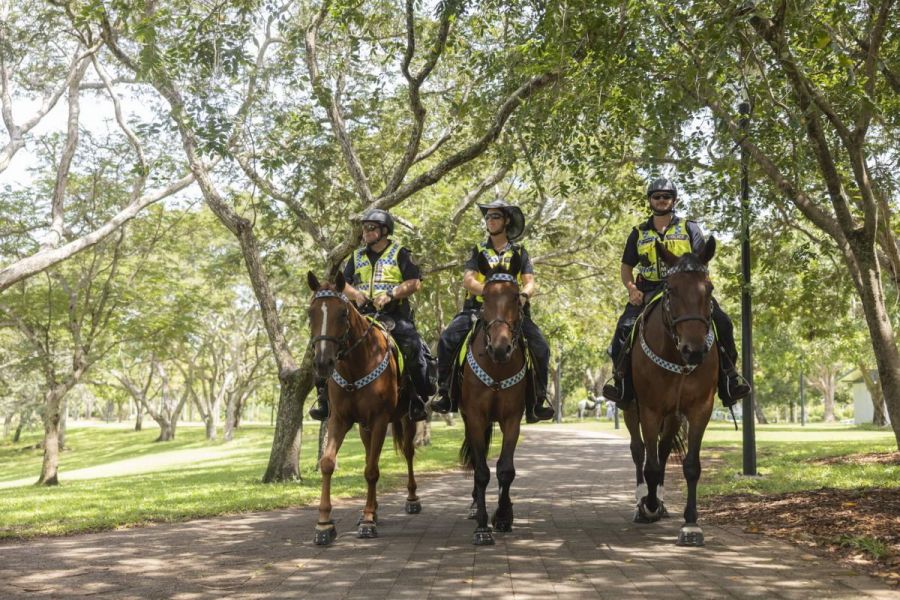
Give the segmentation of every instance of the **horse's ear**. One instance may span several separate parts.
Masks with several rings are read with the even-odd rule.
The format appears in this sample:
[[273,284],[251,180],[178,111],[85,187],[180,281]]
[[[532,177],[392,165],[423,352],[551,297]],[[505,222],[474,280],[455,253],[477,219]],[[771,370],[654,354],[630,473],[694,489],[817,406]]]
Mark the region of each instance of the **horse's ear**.
[[658,241],[655,241],[657,255],[661,257],[668,267],[674,266],[678,262],[679,257],[674,254],[666,248],[664,244],[663,244]]
[[716,240],[714,236],[710,235],[705,244],[703,249],[700,254],[700,259],[702,263],[706,265],[710,262],[714,255],[716,250]]
[[342,292],[345,287],[346,283],[343,273],[339,271],[335,278],[335,288],[337,292]]
[[510,275],[516,276],[520,273],[522,266],[522,260],[521,255],[519,251],[515,251],[510,261],[510,264],[507,271]]
[[479,272],[483,275],[487,275],[491,271],[491,267],[489,262],[487,258],[483,252],[479,251],[476,246],[474,250],[477,254],[477,264]]
[[310,288],[314,292],[320,290],[320,284],[316,276],[312,271],[308,271],[307,276],[307,281]]

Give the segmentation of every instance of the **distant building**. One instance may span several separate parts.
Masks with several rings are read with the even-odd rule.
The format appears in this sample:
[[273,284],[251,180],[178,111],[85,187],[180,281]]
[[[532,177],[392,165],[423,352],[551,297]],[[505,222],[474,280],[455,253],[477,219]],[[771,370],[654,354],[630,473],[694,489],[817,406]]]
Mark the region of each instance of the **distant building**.
[[[853,420],[854,424],[867,424],[873,422],[874,412],[874,407],[872,399],[868,389],[865,384],[860,371],[856,369],[844,377],[842,381],[846,382],[851,384],[851,390],[854,408],[854,413]],[[878,380],[878,376],[877,371],[873,371],[872,374],[873,379]],[[890,418],[885,409],[885,415],[888,422],[890,422]]]

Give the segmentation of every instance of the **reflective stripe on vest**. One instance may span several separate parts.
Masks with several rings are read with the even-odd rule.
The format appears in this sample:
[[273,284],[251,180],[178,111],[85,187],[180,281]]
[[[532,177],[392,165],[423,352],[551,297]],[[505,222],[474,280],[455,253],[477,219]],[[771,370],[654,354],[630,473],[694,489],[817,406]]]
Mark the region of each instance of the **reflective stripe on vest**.
[[[503,268],[509,268],[512,257],[516,248],[512,244],[508,244],[504,251],[498,254],[494,248],[489,246],[485,241],[478,244],[480,250],[487,260],[492,269],[502,264]],[[486,278],[484,274],[476,271],[474,275],[477,281],[483,284]],[[521,272],[517,276],[517,282],[520,288],[524,285],[521,276]],[[479,295],[474,297],[476,303],[481,304],[483,301],[483,296]],[[472,298],[473,294],[469,292],[466,297]]]
[[399,244],[391,241],[387,248],[383,251],[373,267],[368,258],[365,247],[358,249],[354,252],[354,287],[371,298],[386,294],[389,290],[403,282],[403,275],[398,265],[397,258],[400,248]]
[[669,251],[678,256],[690,253],[692,250],[690,236],[687,229],[687,221],[681,220],[669,225],[661,239],[655,230],[635,228],[638,233],[637,250],[639,257],[646,257],[647,264],[641,259],[636,266],[639,274],[644,280],[653,281],[660,281],[665,278],[665,272],[666,268],[657,255],[655,243],[660,240]]

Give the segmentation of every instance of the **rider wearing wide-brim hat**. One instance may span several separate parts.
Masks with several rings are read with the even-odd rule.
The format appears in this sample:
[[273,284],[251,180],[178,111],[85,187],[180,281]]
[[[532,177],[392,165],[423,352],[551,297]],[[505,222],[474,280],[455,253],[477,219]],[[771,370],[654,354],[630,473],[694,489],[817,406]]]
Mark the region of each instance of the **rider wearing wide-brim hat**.
[[554,410],[545,405],[548,381],[550,350],[546,340],[541,331],[531,318],[530,301],[536,288],[533,266],[525,248],[515,242],[524,234],[525,224],[524,215],[520,208],[501,199],[478,205],[484,219],[488,238],[474,247],[464,267],[463,285],[468,294],[462,310],[443,331],[438,346],[438,399],[431,404],[435,411],[444,413],[455,409],[449,395],[449,387],[452,363],[459,347],[471,328],[473,317],[481,310],[485,276],[478,270],[478,256],[482,253],[492,267],[501,264],[508,266],[515,251],[521,255],[520,291],[524,303],[523,314],[523,332],[533,359],[535,372],[536,403],[526,409],[526,419],[531,422],[553,418]]
[[[628,302],[619,320],[608,352],[614,363],[614,382],[603,387],[603,395],[624,410],[633,406],[633,389],[630,383],[630,345],[628,341],[631,330],[647,302],[657,295],[665,286],[666,270],[665,264],[656,252],[656,243],[660,242],[677,257],[689,253],[700,254],[706,241],[697,222],[682,219],[674,213],[678,195],[674,182],[668,178],[656,178],[648,185],[647,196],[652,214],[649,219],[633,228],[626,242],[621,263],[620,277],[628,293]],[[713,298],[712,320],[715,326],[720,360],[719,394],[725,406],[730,407],[750,393],[750,387],[736,371],[737,353],[731,320]]]
[[[411,402],[410,415],[414,420],[425,420],[424,404],[434,392],[427,376],[427,349],[416,329],[409,298],[420,289],[422,276],[419,268],[413,259],[410,251],[391,238],[394,232],[394,219],[387,211],[380,209],[369,209],[361,218],[364,245],[356,250],[346,264],[343,273],[346,284],[343,293],[357,304],[361,313],[366,314],[378,313],[390,317],[394,324],[391,334],[403,354],[405,367],[410,373],[412,382],[419,400]],[[310,416],[323,421],[328,415],[327,390],[325,381],[317,382],[318,400],[316,407],[310,410]]]

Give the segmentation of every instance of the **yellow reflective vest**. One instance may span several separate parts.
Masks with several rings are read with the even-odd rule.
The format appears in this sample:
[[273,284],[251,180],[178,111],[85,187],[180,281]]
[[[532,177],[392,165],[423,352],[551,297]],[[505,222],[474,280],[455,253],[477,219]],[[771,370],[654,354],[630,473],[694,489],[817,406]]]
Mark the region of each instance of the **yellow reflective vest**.
[[[478,244],[479,250],[486,258],[491,268],[501,265],[505,268],[509,268],[510,263],[514,253],[518,246],[511,244],[507,244],[503,251],[498,253],[495,249],[486,242],[482,242]],[[475,305],[480,305],[483,301],[482,295],[474,296],[470,291],[466,297],[474,301]],[[485,280],[485,276],[476,270],[474,277],[482,284]],[[521,276],[521,272],[517,276],[517,282],[520,288],[524,285]]]
[[639,226],[635,228],[638,234],[637,247],[639,261],[636,266],[639,276],[645,280],[657,282],[665,278],[666,274],[666,267],[657,254],[655,245],[657,241],[662,242],[668,250],[677,256],[687,254],[692,251],[690,235],[688,231],[686,220],[679,219],[673,221],[664,232],[661,238],[651,226],[645,229]]
[[369,260],[365,247],[358,249],[354,252],[354,287],[373,299],[378,296],[386,294],[391,289],[403,282],[403,275],[399,267],[397,259],[401,246],[394,241],[390,242],[373,266]]

